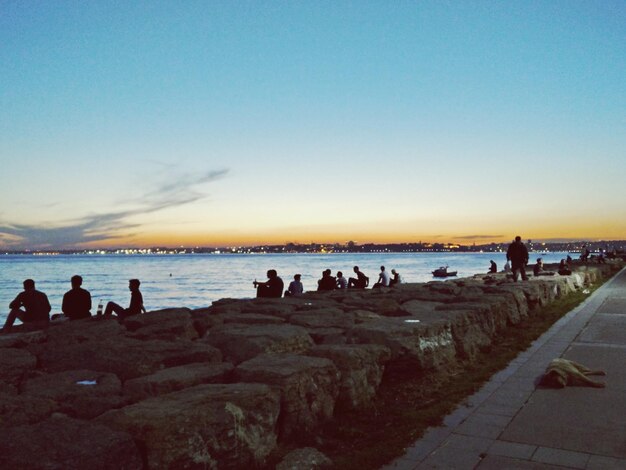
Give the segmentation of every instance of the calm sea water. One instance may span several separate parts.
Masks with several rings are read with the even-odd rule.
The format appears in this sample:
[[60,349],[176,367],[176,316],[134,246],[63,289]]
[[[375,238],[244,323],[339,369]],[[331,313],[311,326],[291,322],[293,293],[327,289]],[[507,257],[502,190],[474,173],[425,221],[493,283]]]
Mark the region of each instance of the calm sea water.
[[[224,297],[243,298],[254,297],[253,279],[266,280],[265,272],[269,269],[276,269],[287,285],[296,273],[301,273],[305,290],[314,290],[323,270],[330,267],[334,276],[339,269],[349,278],[353,273],[351,268],[357,264],[370,279],[370,285],[376,281],[380,266],[384,264],[389,272],[394,267],[407,282],[425,282],[433,280],[431,270],[446,264],[461,277],[487,272],[492,258],[501,270],[506,260],[505,253],[387,253],[383,254],[269,254],[229,255],[203,254],[171,255],[69,255],[44,256],[22,255],[0,255],[0,320],[4,321],[10,301],[22,290],[22,280],[29,278],[36,280],[36,287],[47,294],[52,305],[52,313],[60,312],[62,296],[70,287],[70,277],[78,273],[84,278],[83,287],[91,292],[94,306],[93,313],[99,300],[117,302],[126,307],[129,301],[128,278],[139,278],[146,308],[152,310],[170,307],[182,307],[197,308],[209,306],[214,301]],[[568,253],[531,253],[531,263],[540,255],[547,263],[560,261]]]

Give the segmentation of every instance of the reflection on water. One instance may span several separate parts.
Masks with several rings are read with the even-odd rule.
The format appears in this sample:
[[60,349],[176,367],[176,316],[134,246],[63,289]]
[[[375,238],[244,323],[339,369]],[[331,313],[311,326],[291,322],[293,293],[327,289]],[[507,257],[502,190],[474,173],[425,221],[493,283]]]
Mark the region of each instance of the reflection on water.
[[[56,256],[0,255],[0,319],[4,319],[8,313],[8,304],[22,289],[22,280],[29,278],[35,279],[37,288],[48,295],[53,308],[52,313],[60,312],[62,296],[70,287],[69,278],[76,273],[83,276],[83,287],[92,293],[94,312],[100,298],[105,303],[112,300],[125,306],[129,303],[128,279],[139,278],[147,310],[181,306],[196,308],[209,306],[214,301],[224,297],[238,298],[252,297],[256,294],[252,283],[253,279],[264,280],[267,269],[276,269],[287,285],[296,273],[301,273],[305,290],[314,290],[323,270],[330,268],[334,276],[339,269],[349,278],[353,274],[352,267],[357,264],[370,279],[370,286],[377,280],[380,265],[385,265],[387,270],[396,269],[406,282],[425,282],[435,280],[431,273],[434,268],[447,265],[461,277],[487,272],[492,258],[501,270],[506,260],[504,253],[394,253],[390,254],[330,254],[222,255],[206,254],[184,255],[62,255]],[[559,262],[567,253],[551,253],[531,254],[531,264],[540,255],[546,263]]]

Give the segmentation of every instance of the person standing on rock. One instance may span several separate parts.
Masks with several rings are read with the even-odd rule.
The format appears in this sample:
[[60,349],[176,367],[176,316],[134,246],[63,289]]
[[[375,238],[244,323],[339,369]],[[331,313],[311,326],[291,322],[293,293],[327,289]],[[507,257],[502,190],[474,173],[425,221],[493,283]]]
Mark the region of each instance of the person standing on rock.
[[139,291],[140,281],[137,279],[131,279],[129,282],[129,289],[131,292],[131,298],[129,307],[126,309],[114,302],[108,302],[105,309],[104,316],[109,318],[113,312],[121,320],[129,316],[147,312],[146,311],[143,304],[143,298],[141,292]]
[[527,265],[529,257],[527,248],[523,243],[520,236],[516,236],[514,241],[509,246],[507,252],[507,261],[510,261],[512,265],[511,267],[513,272],[513,280],[517,283],[518,275],[518,270],[521,274],[522,280],[528,280],[525,270],[525,266]]
[[253,284],[257,291],[257,298],[280,298],[283,292],[284,284],[281,278],[277,274],[276,270],[272,269],[267,271],[268,281],[262,282],[254,281]]
[[92,317],[91,316],[92,301],[90,292],[81,287],[83,279],[80,275],[76,275],[71,278],[72,289],[64,294],[62,304],[62,310],[65,316],[72,320]]
[[24,291],[17,295],[17,297],[9,304],[10,312],[2,329],[2,333],[9,333],[16,319],[18,319],[24,323],[42,322],[47,324],[50,320],[50,316],[51,306],[46,294],[35,289],[35,282],[31,279],[26,279],[23,283]]
[[356,288],[365,289],[369,282],[369,278],[365,274],[361,272],[358,266],[353,266],[353,270],[357,276],[357,278],[350,277],[348,283],[348,288]]

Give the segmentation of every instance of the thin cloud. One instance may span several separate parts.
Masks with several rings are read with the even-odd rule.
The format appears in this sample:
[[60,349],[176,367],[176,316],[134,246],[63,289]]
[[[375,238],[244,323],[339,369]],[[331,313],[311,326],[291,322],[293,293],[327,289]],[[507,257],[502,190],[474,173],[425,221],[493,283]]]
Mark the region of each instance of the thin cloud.
[[122,237],[121,233],[130,229],[137,229],[141,226],[126,219],[136,215],[155,213],[159,211],[192,203],[208,196],[196,188],[201,185],[215,181],[223,177],[229,172],[226,170],[212,171],[199,175],[181,175],[176,177],[174,181],[169,181],[148,192],[140,198],[125,202],[135,207],[124,210],[89,215],[69,221],[61,226],[17,224],[0,221],[0,241],[7,246],[17,248],[21,247],[30,248],[68,248],[87,243],[109,241]]
[[500,234],[498,235],[469,235],[465,236],[455,237],[457,239],[470,240],[474,240],[481,239],[479,240],[494,239],[500,239],[504,237],[505,236]]

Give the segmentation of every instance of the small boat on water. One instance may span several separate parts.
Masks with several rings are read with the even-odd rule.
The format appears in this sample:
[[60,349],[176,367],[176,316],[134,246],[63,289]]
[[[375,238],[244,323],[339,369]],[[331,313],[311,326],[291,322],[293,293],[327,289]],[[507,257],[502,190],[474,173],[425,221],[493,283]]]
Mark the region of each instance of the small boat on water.
[[434,277],[438,277],[442,278],[446,277],[457,276],[457,271],[448,271],[448,266],[443,266],[436,269],[432,272],[432,273]]

